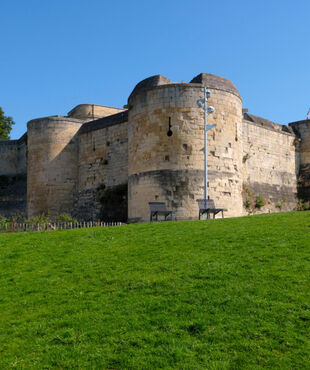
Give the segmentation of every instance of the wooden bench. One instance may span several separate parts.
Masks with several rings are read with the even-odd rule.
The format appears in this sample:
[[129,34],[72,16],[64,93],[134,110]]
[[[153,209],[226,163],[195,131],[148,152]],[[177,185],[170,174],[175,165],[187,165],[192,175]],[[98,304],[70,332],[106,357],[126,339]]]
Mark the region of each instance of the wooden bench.
[[168,217],[170,216],[171,221],[173,218],[173,211],[167,210],[166,208],[166,204],[163,202],[149,202],[150,212],[150,221],[153,221],[155,216],[155,221],[158,221],[158,216],[163,216],[165,217],[165,221],[167,221]]
[[215,208],[214,200],[208,199],[209,200],[199,199],[197,201],[199,208],[199,221],[202,215],[206,213],[207,215],[207,219],[211,218],[210,217],[210,214],[213,214],[213,219],[216,217],[214,216],[220,212],[222,213],[222,218],[224,218],[224,211],[227,211],[227,209],[217,208]]

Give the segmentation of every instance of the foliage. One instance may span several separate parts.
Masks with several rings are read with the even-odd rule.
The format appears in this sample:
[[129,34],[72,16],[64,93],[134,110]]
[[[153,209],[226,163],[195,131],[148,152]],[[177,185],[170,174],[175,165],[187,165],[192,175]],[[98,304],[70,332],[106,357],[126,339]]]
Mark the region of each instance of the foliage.
[[247,210],[249,213],[253,213],[257,209],[259,209],[263,207],[266,203],[266,201],[264,197],[260,194],[256,195],[254,191],[249,187],[245,184],[243,184],[242,193],[243,200],[244,206]]
[[1,215],[0,216],[0,232],[3,231],[14,231],[16,223],[20,223],[24,222],[24,215],[21,213],[17,213],[13,215],[12,215],[9,217],[5,217]]
[[296,206],[296,210],[301,211],[303,208],[303,200],[299,199]]
[[251,198],[246,198],[245,202],[244,205],[245,203],[245,208],[249,210],[251,207],[252,203],[250,199]]
[[281,202],[277,202],[275,205],[275,207],[281,210],[283,205],[282,204]]
[[76,223],[78,222],[77,219],[73,218],[72,216],[65,213],[61,214],[55,217],[55,222],[58,223],[65,223],[67,222],[72,223]]
[[43,213],[42,214],[38,216],[31,219],[29,219],[25,220],[25,223],[35,225],[41,225],[45,224],[50,223],[50,216]]
[[9,140],[10,138],[10,136],[9,136],[12,129],[12,127],[15,123],[12,118],[13,117],[5,116],[3,111],[1,107],[0,108],[0,139]]
[[44,213],[40,215],[31,219],[29,219],[25,220],[25,224],[26,223],[34,225],[43,225],[48,224],[52,222],[61,223],[75,223],[78,221],[72,217],[72,216],[65,213],[57,215],[52,218],[49,214],[44,214]]
[[303,210],[309,210],[310,209],[310,205],[309,201],[305,202],[304,202],[303,206]]
[[301,211],[309,210],[310,208],[310,203],[309,201],[305,201],[301,199],[299,199],[296,207],[296,210]]
[[266,203],[266,201],[264,197],[260,194],[256,196],[255,201],[255,207],[259,209],[263,207]]
[[130,225],[118,227],[1,235],[0,262],[0,330],[0,368],[7,369],[13,368],[150,369],[261,369],[265,368],[300,369],[310,368],[310,341],[309,238],[310,212],[295,212],[193,222],[174,222]]
[[0,215],[0,228],[4,228],[9,221],[7,218]]
[[69,215],[64,213],[51,218],[49,214],[44,214],[44,213],[40,215],[31,219],[27,219],[25,220],[22,214],[18,214],[14,215],[9,218],[5,218],[0,215],[0,231],[4,231],[8,230],[11,231],[15,231],[16,223],[24,223],[28,225],[39,226],[36,230],[40,230],[42,225],[43,226],[49,225],[51,222],[62,223],[71,223],[73,224],[78,222],[77,220]]

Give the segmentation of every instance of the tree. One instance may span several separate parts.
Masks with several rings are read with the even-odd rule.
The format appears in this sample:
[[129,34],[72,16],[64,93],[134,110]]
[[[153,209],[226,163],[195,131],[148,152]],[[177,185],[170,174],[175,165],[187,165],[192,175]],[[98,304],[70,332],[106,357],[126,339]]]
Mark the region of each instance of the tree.
[[1,107],[0,108],[0,139],[9,140],[10,138],[10,136],[9,135],[12,129],[12,127],[15,123],[12,118],[13,117],[5,116],[3,111]]

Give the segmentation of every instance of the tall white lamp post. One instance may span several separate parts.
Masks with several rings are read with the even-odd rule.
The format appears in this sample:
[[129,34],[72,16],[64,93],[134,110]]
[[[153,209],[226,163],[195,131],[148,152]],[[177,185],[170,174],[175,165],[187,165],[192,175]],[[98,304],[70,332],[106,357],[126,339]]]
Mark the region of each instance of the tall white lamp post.
[[208,99],[211,95],[211,94],[210,90],[209,92],[206,87],[203,88],[204,94],[204,98],[202,99],[198,99],[197,102],[198,106],[204,110],[204,207],[207,208],[208,191],[207,186],[207,132],[216,126],[215,124],[211,125],[207,125],[207,116],[208,112],[210,114],[214,112],[214,107],[212,106],[208,106],[207,103]]

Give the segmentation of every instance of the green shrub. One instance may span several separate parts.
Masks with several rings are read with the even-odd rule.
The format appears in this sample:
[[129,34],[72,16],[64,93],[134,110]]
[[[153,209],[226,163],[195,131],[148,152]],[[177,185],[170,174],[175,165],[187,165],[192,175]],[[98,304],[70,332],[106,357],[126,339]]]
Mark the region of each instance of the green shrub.
[[250,209],[252,204],[251,200],[248,198],[247,197],[244,203],[246,209]]
[[280,202],[278,202],[275,204],[276,208],[277,208],[281,210],[282,208],[282,203]]
[[30,225],[41,225],[45,224],[50,223],[50,219],[49,215],[47,215],[43,213],[43,214],[40,215],[31,219],[24,220],[26,221],[24,222]]
[[305,201],[301,199],[299,199],[296,207],[296,210],[301,211],[309,210],[310,208],[310,203],[309,201]]
[[296,210],[301,211],[303,208],[303,200],[299,199],[296,206]]
[[0,228],[4,228],[5,226],[5,225],[9,223],[9,220],[7,218],[0,216]]
[[258,208],[259,209],[263,207],[266,203],[266,201],[264,197],[260,194],[257,197],[256,195],[255,202],[255,208]]
[[78,222],[77,219],[73,218],[71,215],[64,213],[62,214],[61,214],[55,217],[55,222],[60,223],[66,223],[64,222],[72,223],[76,223]]

